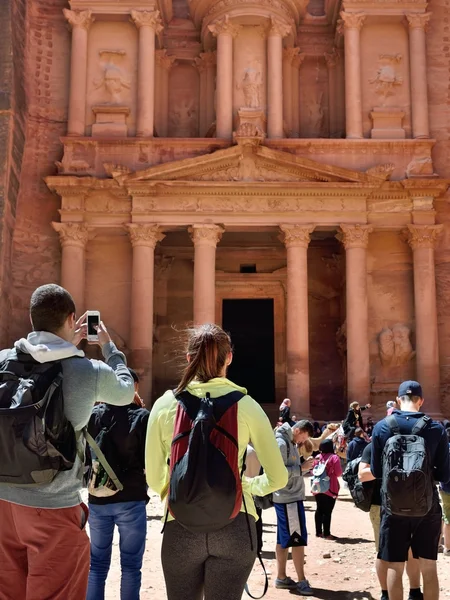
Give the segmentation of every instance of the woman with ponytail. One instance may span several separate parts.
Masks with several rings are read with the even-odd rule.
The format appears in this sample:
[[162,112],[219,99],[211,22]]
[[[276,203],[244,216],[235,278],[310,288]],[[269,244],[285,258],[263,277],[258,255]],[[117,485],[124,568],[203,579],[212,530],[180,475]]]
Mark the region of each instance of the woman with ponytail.
[[146,474],[149,487],[161,496],[162,501],[167,501],[169,492],[171,446],[174,438],[175,417],[180,418],[177,410],[181,396],[196,397],[218,406],[222,398],[238,391],[237,414],[238,470],[242,474],[247,446],[251,440],[265,473],[252,478],[242,477],[242,498],[235,517],[220,529],[205,533],[181,525],[167,509],[162,548],[162,563],[166,584],[168,600],[240,600],[256,556],[256,526],[257,515],[252,496],[264,496],[284,487],[287,482],[287,473],[272,430],[270,422],[259,404],[247,394],[246,390],[226,378],[227,369],[233,359],[231,339],[218,325],[206,324],[190,330],[186,351],[187,363],[178,386],[174,391],[170,390],[157,400],[151,412],[147,434],[146,453]]

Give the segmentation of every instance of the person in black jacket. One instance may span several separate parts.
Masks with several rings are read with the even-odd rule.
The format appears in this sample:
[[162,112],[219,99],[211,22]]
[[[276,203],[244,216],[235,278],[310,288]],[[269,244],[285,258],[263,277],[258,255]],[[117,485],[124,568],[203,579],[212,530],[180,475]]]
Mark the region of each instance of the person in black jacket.
[[[135,396],[133,402],[126,406],[113,406],[101,403],[95,406],[87,430],[97,442],[123,486],[123,490],[105,498],[89,494],[91,553],[91,563],[88,584],[87,600],[105,600],[105,584],[110,566],[114,529],[116,524],[119,532],[122,576],[121,581],[121,600],[139,600],[141,581],[141,570],[145,546],[147,525],[146,516],[146,506],[148,499],[144,468],[145,462],[145,443],[149,412],[145,409],[138,393],[139,378],[133,370],[129,369],[135,382]],[[101,431],[104,448],[98,437]]]
[[348,440],[352,440],[354,436],[355,431],[357,427],[364,428],[363,425],[362,411],[370,408],[372,404],[368,404],[364,406],[360,406],[359,402],[352,402],[349,407],[348,413],[343,423],[343,430]]
[[354,437],[352,441],[348,444],[347,451],[347,463],[362,456],[364,450],[368,443],[364,437],[364,433],[363,428],[357,427],[355,431]]

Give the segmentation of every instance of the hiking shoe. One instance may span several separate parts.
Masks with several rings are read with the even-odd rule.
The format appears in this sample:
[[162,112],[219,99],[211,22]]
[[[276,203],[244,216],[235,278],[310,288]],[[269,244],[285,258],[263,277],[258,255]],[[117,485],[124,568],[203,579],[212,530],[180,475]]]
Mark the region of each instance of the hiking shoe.
[[380,598],[380,600],[389,600],[389,597],[387,592],[382,592],[382,594]]
[[423,594],[419,589],[417,592],[413,593],[410,591],[408,598],[408,600],[424,600],[424,598]]
[[294,589],[297,587],[297,583],[291,578],[289,577],[283,578],[285,579],[276,578],[275,583],[275,587],[278,589]]
[[295,591],[294,593],[298,595],[309,596],[313,596],[314,594],[313,590],[312,589],[309,584],[308,580],[301,580],[303,581],[299,581],[296,585]]

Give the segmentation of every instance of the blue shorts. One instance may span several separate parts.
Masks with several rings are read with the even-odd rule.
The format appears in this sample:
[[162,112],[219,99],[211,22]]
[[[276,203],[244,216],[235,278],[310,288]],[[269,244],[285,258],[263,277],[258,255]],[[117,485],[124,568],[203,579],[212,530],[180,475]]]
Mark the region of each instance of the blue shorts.
[[305,511],[303,501],[298,501],[292,503],[284,504],[278,503],[274,503],[277,519],[277,543],[284,549],[291,547],[302,546],[307,546],[307,533]]

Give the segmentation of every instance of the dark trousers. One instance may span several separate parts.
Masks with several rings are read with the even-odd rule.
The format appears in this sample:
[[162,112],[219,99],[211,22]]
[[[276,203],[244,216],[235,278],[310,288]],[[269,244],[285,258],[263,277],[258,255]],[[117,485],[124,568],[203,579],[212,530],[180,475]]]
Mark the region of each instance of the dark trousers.
[[315,514],[315,519],[316,535],[330,536],[330,530],[332,513],[336,502],[336,499],[324,494],[317,494],[315,497],[317,507]]

